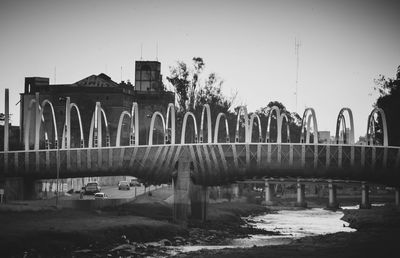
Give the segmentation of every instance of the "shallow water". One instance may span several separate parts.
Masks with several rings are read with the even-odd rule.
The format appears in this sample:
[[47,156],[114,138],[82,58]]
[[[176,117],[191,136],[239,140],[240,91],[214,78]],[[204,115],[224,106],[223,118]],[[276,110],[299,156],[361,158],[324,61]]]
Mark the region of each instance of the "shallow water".
[[[313,209],[295,210],[281,210],[274,214],[267,214],[256,216],[251,216],[244,219],[254,227],[270,231],[282,233],[279,235],[252,235],[248,238],[233,239],[228,245],[223,245],[213,246],[207,245],[185,246],[180,246],[175,248],[175,252],[186,252],[197,251],[203,249],[207,249],[211,250],[227,248],[245,248],[255,246],[263,246],[288,244],[294,240],[302,237],[327,234],[341,232],[352,232],[356,230],[349,227],[349,224],[341,219],[344,215],[342,211],[332,211],[319,208],[311,208]],[[357,206],[349,206],[342,208],[346,209],[357,209]]]

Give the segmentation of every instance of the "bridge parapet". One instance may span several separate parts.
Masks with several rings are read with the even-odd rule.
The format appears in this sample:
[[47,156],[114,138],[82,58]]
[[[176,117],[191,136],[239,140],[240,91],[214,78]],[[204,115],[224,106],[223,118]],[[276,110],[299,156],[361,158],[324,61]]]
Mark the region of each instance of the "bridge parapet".
[[197,184],[212,185],[219,185],[232,182],[241,179],[279,176],[342,179],[379,182],[389,185],[400,185],[400,147],[369,146],[363,145],[346,145],[278,143],[226,143],[224,144],[199,144],[132,146],[96,148],[62,149],[58,150],[54,149],[23,151],[0,152],[0,169],[6,177],[56,178],[57,162],[57,154],[59,150],[60,164],[59,178],[94,176],[132,175],[154,183],[162,183],[169,182],[173,173],[176,169],[176,163],[184,152],[189,153],[192,161],[192,176]]

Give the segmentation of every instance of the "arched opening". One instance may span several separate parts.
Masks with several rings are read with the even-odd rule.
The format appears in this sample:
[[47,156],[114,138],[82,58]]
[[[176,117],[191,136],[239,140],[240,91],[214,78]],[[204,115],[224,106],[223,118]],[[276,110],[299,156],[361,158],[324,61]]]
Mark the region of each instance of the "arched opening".
[[168,144],[175,144],[176,140],[175,142],[176,133],[175,130],[176,122],[175,105],[171,103],[170,102],[167,109],[166,118],[166,125],[165,123],[166,131],[166,137],[165,142]]
[[212,143],[212,130],[211,117],[211,113],[210,106],[207,104],[206,103],[203,107],[201,115],[201,119],[200,134],[199,142],[202,143],[204,142],[204,136],[205,138],[203,126],[204,126],[204,118],[206,112],[207,114],[207,129],[209,129],[205,132],[207,132],[207,141],[208,143]]
[[[249,130],[251,135],[250,136],[251,142],[260,142],[260,144],[263,140],[262,135],[261,122],[260,118],[257,114],[253,113],[250,118],[250,128]],[[258,134],[257,134],[253,136],[253,127],[256,119],[258,127]]]
[[[301,129],[301,135],[300,142],[303,143],[307,143],[307,144],[311,143],[311,135],[312,137],[314,145],[318,143],[318,132],[317,121],[314,109],[312,108],[308,108],[304,111],[303,115]],[[312,128],[311,126],[312,123]],[[312,129],[312,134],[311,132]]]
[[374,108],[370,114],[368,118],[367,131],[367,137],[368,145],[379,145],[388,146],[388,140],[387,123],[385,114],[382,108]]
[[[249,143],[251,139],[250,140],[249,126],[249,122],[247,108],[243,106],[239,107],[236,124],[235,137],[235,143],[241,142],[239,141],[241,140],[239,139],[244,138],[244,142]],[[240,127],[244,127],[244,137],[240,135]],[[241,118],[242,114],[244,118],[244,123],[242,123],[242,126],[240,126]]]
[[198,141],[198,135],[196,118],[192,112],[186,112],[183,119],[182,129],[181,138],[181,144],[185,144],[187,139],[186,133],[187,121],[189,116],[192,118],[194,130],[194,136],[193,133],[189,134],[189,139],[193,139],[191,140],[193,143],[197,143]]
[[[166,133],[165,122],[163,115],[159,112],[157,111],[153,113],[151,120],[149,134],[149,145],[153,145],[153,141],[157,143],[155,144],[165,144],[165,137]],[[161,122],[161,130],[156,128],[155,125],[155,121],[157,117],[159,117]]]
[[219,113],[216,119],[215,129],[214,134],[214,143],[218,143],[219,141],[219,131],[220,131],[219,127],[221,118],[223,117],[225,121],[225,131],[226,133],[225,140],[228,144],[230,141],[229,128],[228,121],[225,114],[223,113]]
[[[336,144],[342,143],[345,144],[354,144],[354,125],[352,111],[348,108],[342,108],[339,113],[337,118],[336,127],[335,140]],[[348,115],[349,120],[347,120],[345,116],[346,112]],[[349,121],[350,123],[351,124],[346,123]],[[351,127],[347,127],[348,124]]]
[[[265,142],[272,142],[274,141],[272,140],[274,135],[271,134],[275,133],[276,135],[276,141],[277,143],[281,143],[281,126],[280,121],[281,117],[280,110],[277,106],[274,106],[269,110],[267,124],[267,129],[266,133]],[[270,121],[274,118],[273,115],[275,112],[275,116],[276,124],[275,122],[276,128],[276,130],[271,130],[271,126],[272,122]]]

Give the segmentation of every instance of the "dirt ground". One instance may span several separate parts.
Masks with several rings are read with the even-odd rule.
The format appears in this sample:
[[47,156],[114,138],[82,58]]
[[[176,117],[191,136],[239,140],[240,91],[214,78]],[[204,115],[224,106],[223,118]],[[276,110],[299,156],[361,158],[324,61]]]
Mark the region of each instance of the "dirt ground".
[[[160,251],[159,242],[152,245],[142,245],[143,242],[158,241],[170,245],[207,243],[217,243],[225,238],[234,237],[251,233],[251,229],[243,229],[240,217],[268,211],[264,206],[239,202],[210,204],[208,210],[209,218],[207,223],[192,222],[187,228],[172,223],[172,213],[170,201],[171,189],[166,188],[155,191],[152,196],[145,195],[138,198],[133,202],[123,205],[116,209],[105,209],[93,211],[83,211],[50,207],[11,211],[4,209],[0,210],[0,257],[141,257],[148,256],[152,257],[169,256]],[[212,251],[202,251],[177,255],[177,257],[342,257],[397,257],[400,250],[398,239],[400,232],[400,212],[395,206],[375,207],[369,210],[347,210],[343,219],[349,222],[351,226],[357,228],[358,232],[350,233],[338,233],[329,235],[303,238],[289,245]],[[310,199],[310,205],[317,206],[324,202]],[[121,249],[130,247],[130,252]]]

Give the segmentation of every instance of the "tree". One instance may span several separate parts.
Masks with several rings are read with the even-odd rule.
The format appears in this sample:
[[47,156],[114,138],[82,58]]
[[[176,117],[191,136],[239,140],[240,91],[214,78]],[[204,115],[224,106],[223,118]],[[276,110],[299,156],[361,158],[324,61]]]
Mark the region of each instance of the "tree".
[[[170,67],[170,76],[167,76],[167,80],[171,83],[177,96],[178,104],[178,110],[177,115],[178,121],[178,125],[181,126],[183,116],[188,111],[193,112],[197,119],[197,122],[200,128],[200,119],[203,107],[206,103],[210,105],[211,113],[211,119],[214,126],[217,115],[221,112],[226,114],[231,128],[233,113],[229,111],[233,103],[236,96],[227,97],[222,94],[222,86],[224,81],[215,73],[210,73],[204,81],[201,79],[205,66],[204,60],[200,57],[194,57],[192,67],[189,69],[187,64],[181,61],[177,62],[176,66]],[[188,129],[194,131],[190,123]],[[221,133],[219,138],[225,138],[225,136]],[[224,130],[224,126],[220,126],[220,131]],[[204,137],[207,137],[207,133],[205,129],[205,133]]]
[[[277,133],[276,113],[274,112],[271,114],[270,111],[273,106],[277,106],[279,109],[281,114],[286,114],[288,119],[290,134],[290,142],[300,142],[301,126],[301,117],[295,112],[289,112],[286,108],[281,102],[277,101],[270,101],[266,107],[263,107],[255,112],[260,116],[261,120],[267,123],[269,115],[272,115],[271,119],[270,130],[270,139],[276,139]],[[286,138],[286,130],[282,127],[282,140]],[[267,124],[263,127],[266,128]],[[285,127],[285,121],[283,125]]]
[[[377,100],[374,106],[377,107],[382,108],[385,113],[386,118],[387,122],[388,133],[389,145],[394,146],[400,146],[400,121],[398,113],[400,109],[400,64],[397,69],[396,78],[388,78],[383,75],[379,75],[379,79],[375,79],[375,84],[378,86],[374,89],[378,90],[380,95]],[[378,127],[377,135],[381,134],[381,131]]]

